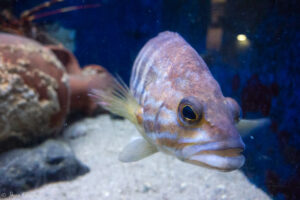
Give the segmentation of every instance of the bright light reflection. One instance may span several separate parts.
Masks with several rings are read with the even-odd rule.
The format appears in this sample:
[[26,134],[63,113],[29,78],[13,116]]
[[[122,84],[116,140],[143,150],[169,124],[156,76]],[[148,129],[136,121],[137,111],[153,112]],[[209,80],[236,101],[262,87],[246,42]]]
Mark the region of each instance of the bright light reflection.
[[241,42],[246,41],[247,40],[247,36],[243,34],[239,34],[238,36],[237,34],[237,40]]

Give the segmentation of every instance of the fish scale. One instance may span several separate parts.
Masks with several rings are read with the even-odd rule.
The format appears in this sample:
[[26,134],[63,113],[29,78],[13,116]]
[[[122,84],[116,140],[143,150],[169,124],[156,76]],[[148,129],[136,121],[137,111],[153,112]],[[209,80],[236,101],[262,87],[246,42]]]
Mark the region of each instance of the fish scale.
[[99,104],[111,112],[123,116],[135,124],[142,137],[133,141],[127,145],[119,155],[119,159],[124,162],[131,162],[139,160],[160,151],[172,155],[185,162],[196,165],[224,171],[229,171],[240,168],[244,164],[245,158],[241,153],[245,146],[237,129],[249,133],[251,129],[265,124],[269,121],[265,119],[255,120],[239,120],[240,109],[237,103],[231,98],[223,96],[220,86],[213,77],[204,61],[199,55],[179,34],[167,31],[148,41],[139,53],[134,63],[130,80],[130,89],[116,80],[112,82],[112,86],[105,91],[95,89],[91,92],[96,98]]
[[[161,144],[170,147],[170,144],[177,144],[173,142],[178,138],[176,137],[172,137],[176,132],[176,128],[170,129],[168,133],[171,136],[166,135],[162,137],[158,127],[161,127],[161,122],[172,121],[167,119],[176,117],[176,113],[171,111],[174,106],[163,105],[162,102],[166,102],[169,97],[176,96],[179,98],[183,95],[178,95],[182,92],[175,88],[175,84],[169,74],[178,67],[183,68],[182,65],[178,64],[177,60],[179,56],[175,55],[174,57],[168,56],[173,54],[167,54],[169,48],[170,49],[175,48],[182,45],[183,53],[188,53],[188,46],[184,40],[176,33],[166,32],[149,41],[143,48],[137,57],[137,62],[134,63],[132,76],[131,89],[136,99],[142,106],[150,101],[152,102],[147,110],[145,110],[144,115],[144,126],[146,133],[150,133],[158,136],[152,138],[153,142]],[[163,125],[165,126],[170,127],[176,127],[178,124],[174,121]],[[163,109],[172,114],[168,117],[160,114]],[[151,79],[154,75],[156,80],[150,83],[152,84],[146,84],[147,80]],[[183,82],[182,78],[177,78],[182,82]],[[164,96],[160,94],[163,93],[168,94]],[[139,91],[138,88],[144,88]],[[133,77],[136,73],[137,77]],[[156,128],[152,124],[156,124]],[[147,101],[141,101],[142,99]],[[163,55],[165,58],[162,59]]]

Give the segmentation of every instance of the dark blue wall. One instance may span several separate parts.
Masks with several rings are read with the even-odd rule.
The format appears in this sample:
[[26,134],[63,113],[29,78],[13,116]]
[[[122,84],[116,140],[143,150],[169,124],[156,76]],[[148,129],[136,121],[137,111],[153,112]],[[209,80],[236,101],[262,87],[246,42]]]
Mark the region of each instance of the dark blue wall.
[[[101,6],[97,8],[61,14],[36,21],[37,23],[50,22],[59,22],[62,26],[76,30],[76,47],[75,54],[82,65],[94,63],[102,65],[112,72],[117,73],[128,82],[132,64],[138,52],[148,39],[165,30],[177,31],[200,53],[204,56],[213,74],[220,84],[225,95],[233,97],[238,100],[243,109],[243,116],[248,118],[263,117],[269,117],[272,121],[271,127],[265,130],[250,136],[245,139],[247,147],[246,153],[247,163],[242,169],[251,181],[266,191],[276,199],[300,199],[299,189],[300,171],[299,167],[300,161],[300,120],[299,116],[300,106],[300,71],[299,50],[300,44],[298,4],[296,0],[246,0],[240,1],[228,0],[225,9],[225,16],[220,20],[224,32],[221,51],[215,52],[210,52],[205,49],[206,33],[210,20],[210,1],[198,0],[187,1],[181,0],[140,0],[136,1],[122,0],[88,0],[84,1],[72,0],[52,7],[52,9],[70,5],[87,4],[100,2]],[[236,35],[240,33],[246,34],[251,44],[243,50],[237,47]],[[16,3],[15,8],[16,13],[37,4],[37,0],[26,0]]]

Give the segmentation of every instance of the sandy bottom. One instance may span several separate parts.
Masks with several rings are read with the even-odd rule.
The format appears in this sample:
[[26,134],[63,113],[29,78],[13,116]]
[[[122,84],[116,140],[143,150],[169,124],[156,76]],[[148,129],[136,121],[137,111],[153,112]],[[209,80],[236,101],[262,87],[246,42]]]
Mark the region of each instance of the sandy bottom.
[[130,122],[123,120],[113,120],[107,115],[103,115],[96,118],[88,118],[74,124],[65,131],[65,136],[76,135],[82,135],[75,139],[66,139],[70,144],[81,161],[90,167],[91,171],[87,174],[69,182],[62,182],[45,185],[42,187],[11,198],[9,199],[36,200],[94,200],[98,199],[121,200],[155,199],[170,200],[211,200],[222,199],[239,200],[243,199],[256,200],[262,200],[271,199],[264,192],[249,182],[247,178],[239,171],[224,173],[199,167],[184,163],[170,156],[160,153],[154,155],[143,160],[133,163],[122,163],[118,161],[118,154],[127,143],[134,137],[139,136],[139,134]]

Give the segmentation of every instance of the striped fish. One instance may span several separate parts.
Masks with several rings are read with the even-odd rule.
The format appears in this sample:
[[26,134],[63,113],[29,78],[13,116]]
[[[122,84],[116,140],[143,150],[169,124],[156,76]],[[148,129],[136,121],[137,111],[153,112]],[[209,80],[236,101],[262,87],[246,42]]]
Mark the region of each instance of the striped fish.
[[114,79],[107,90],[92,89],[92,94],[97,100],[99,104],[111,112],[126,118],[135,124],[142,136],[128,144],[120,154],[119,159],[124,162],[136,161],[151,155],[159,151],[172,155],[185,162],[223,171],[229,171],[240,168],[244,164],[245,158],[241,153],[245,147],[238,130],[248,131],[265,123],[265,119],[253,121],[240,120],[240,108],[236,101],[223,95],[219,85],[213,77],[204,61],[198,54],[179,34],[171,32],[164,32],[149,41],[142,49],[135,60],[130,81],[130,89],[121,81]]

